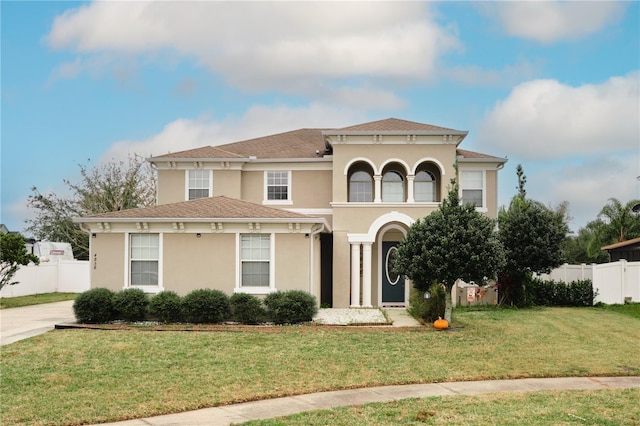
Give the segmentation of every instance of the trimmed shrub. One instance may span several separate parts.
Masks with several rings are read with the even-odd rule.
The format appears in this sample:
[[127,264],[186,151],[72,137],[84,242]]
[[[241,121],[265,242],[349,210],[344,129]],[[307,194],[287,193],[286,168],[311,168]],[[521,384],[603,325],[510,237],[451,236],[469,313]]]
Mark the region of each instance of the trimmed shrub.
[[115,316],[115,312],[113,302],[114,292],[105,288],[94,288],[80,294],[75,300],[73,306],[74,315],[79,323],[95,324],[100,323],[106,323],[112,321]]
[[219,290],[209,289],[199,289],[191,292],[184,297],[182,303],[183,312],[187,321],[194,323],[220,323],[230,318],[230,308],[229,297],[223,292]]
[[116,293],[113,297],[113,301],[116,318],[125,321],[140,321],[145,319],[147,314],[147,308],[150,300],[143,290],[136,288],[128,288]]
[[289,291],[272,293],[266,296],[264,302],[267,308],[267,313],[270,319],[277,324],[296,324],[311,321],[313,317],[318,311],[316,298],[308,293],[300,290],[291,290]]
[[234,320],[243,324],[257,324],[264,321],[266,316],[266,311],[263,306],[261,300],[257,297],[253,295],[244,293],[235,293],[230,298],[230,304],[232,317]]
[[420,318],[426,323],[430,323],[436,320],[440,317],[444,317],[447,292],[443,286],[439,284],[433,284],[429,287],[430,299],[424,299],[424,292],[413,288],[410,295],[410,306],[408,310],[409,313],[416,318]]
[[592,306],[597,293],[593,289],[592,280],[578,280],[567,283],[561,281],[547,280],[543,280],[539,278],[534,278],[526,286],[527,297],[533,305],[540,306]]
[[149,315],[154,318],[164,323],[180,322],[183,320],[182,307],[182,299],[178,294],[172,291],[162,291],[151,298],[148,309]]

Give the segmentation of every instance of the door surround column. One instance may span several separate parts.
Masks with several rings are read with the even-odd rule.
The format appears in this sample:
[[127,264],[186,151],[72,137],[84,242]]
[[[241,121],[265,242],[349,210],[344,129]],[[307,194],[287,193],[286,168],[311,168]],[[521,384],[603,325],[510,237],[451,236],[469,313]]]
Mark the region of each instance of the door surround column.
[[365,242],[363,245],[363,260],[362,264],[363,276],[363,301],[362,306],[367,308],[372,307],[371,301],[372,285],[371,281],[372,275],[371,267],[372,261],[372,243]]
[[360,243],[351,243],[351,300],[350,307],[360,307]]

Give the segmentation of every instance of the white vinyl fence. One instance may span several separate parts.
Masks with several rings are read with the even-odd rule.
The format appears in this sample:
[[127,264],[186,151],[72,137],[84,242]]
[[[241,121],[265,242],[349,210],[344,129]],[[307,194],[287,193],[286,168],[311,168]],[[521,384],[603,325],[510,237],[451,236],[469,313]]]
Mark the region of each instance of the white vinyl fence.
[[0,292],[0,297],[6,298],[46,293],[59,292],[63,292],[80,293],[90,289],[90,266],[89,261],[65,260],[60,261],[35,265],[24,266],[19,269],[13,277],[12,281],[18,281],[18,284],[5,286]]
[[621,304],[627,302],[640,302],[640,262],[628,262],[624,260],[619,261],[601,264],[581,265],[570,265],[566,264],[554,270],[549,274],[543,274],[540,278],[568,282],[585,279],[592,279],[593,287],[598,293],[594,302],[601,302],[609,304]]

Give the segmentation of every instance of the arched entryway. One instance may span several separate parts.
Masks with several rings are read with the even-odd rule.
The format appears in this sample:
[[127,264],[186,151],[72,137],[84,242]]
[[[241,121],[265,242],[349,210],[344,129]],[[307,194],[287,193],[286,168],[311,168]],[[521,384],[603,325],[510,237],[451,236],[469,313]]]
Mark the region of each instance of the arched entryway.
[[359,234],[348,234],[348,240],[351,247],[351,307],[392,306],[404,306],[408,305],[409,283],[394,274],[390,267],[395,250],[414,220],[406,214],[392,211],[377,218],[371,225],[367,233]]
[[404,276],[398,274],[393,271],[393,261],[396,254],[400,242],[406,234],[407,230],[406,224],[392,223],[385,226],[379,231],[376,242],[378,258],[377,264],[378,280],[377,278],[378,290],[377,298],[379,306],[406,306],[408,303],[409,288]]

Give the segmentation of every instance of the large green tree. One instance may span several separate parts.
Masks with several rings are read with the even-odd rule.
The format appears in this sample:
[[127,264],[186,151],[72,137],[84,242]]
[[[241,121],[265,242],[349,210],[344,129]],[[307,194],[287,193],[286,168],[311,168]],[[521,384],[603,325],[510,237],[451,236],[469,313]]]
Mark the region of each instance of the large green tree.
[[26,248],[24,238],[18,234],[6,233],[8,234],[0,234],[0,291],[6,285],[13,285],[19,283],[11,281],[20,266],[27,265],[32,262],[38,265],[39,261],[38,257],[28,252]]
[[525,286],[533,273],[547,273],[564,262],[563,249],[566,236],[569,230],[565,220],[566,213],[563,208],[556,211],[551,210],[541,203],[527,198],[524,186],[526,181],[521,164],[517,166],[518,183],[518,193],[511,201],[508,208],[501,208],[498,215],[499,238],[503,245],[506,255],[506,264],[501,270],[498,277],[500,299],[502,303],[508,303],[520,306],[526,304],[525,293]]
[[69,242],[77,259],[89,259],[89,237],[72,218],[154,205],[156,190],[155,172],[142,156],[129,156],[128,161],[113,161],[90,167],[88,163],[80,166],[80,178],[78,182],[64,180],[69,195],[60,195],[53,193],[42,194],[34,187],[28,201],[28,206],[36,211],[34,218],[27,220],[28,229],[37,239],[54,241]]
[[632,200],[624,204],[616,198],[610,198],[605,206],[603,206],[596,219],[588,224],[591,234],[591,238],[588,245],[588,254],[591,256],[597,256],[603,246],[635,238],[640,237],[640,216],[632,211],[633,206],[640,203],[640,200]]
[[461,279],[467,282],[481,283],[489,278],[494,278],[497,271],[504,265],[504,254],[500,243],[495,234],[495,221],[477,212],[472,204],[460,204],[457,180],[453,179],[448,195],[438,210],[412,224],[406,236],[400,244],[395,261],[395,270],[411,279],[418,290],[425,291],[434,283],[441,283],[447,290],[445,319],[450,322],[452,309],[451,291],[457,280]]

